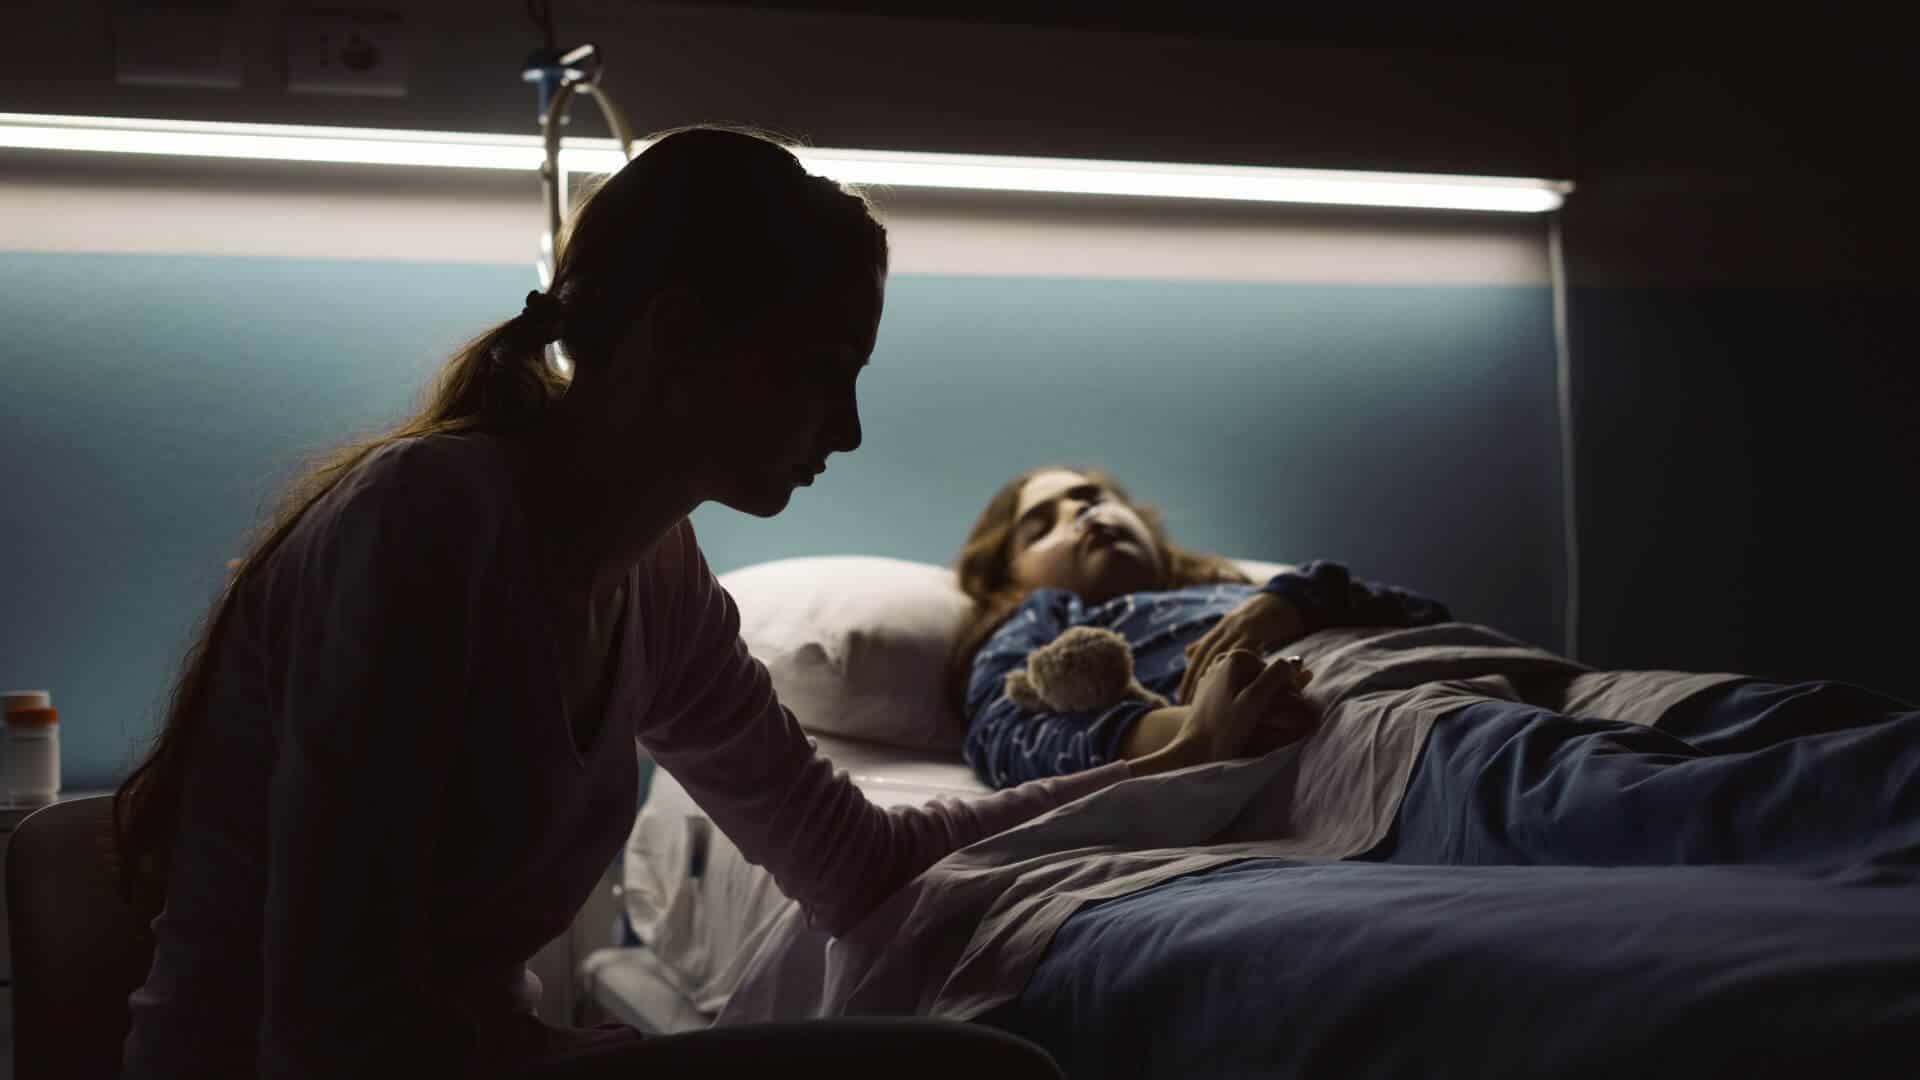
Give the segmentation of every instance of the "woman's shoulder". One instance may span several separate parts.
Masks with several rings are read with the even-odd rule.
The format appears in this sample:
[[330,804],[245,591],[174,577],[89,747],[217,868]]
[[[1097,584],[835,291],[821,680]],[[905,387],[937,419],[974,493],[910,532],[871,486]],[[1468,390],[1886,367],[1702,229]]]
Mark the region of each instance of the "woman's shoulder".
[[496,533],[512,512],[511,478],[500,450],[479,436],[437,434],[400,438],[376,446],[348,468],[333,486],[309,507],[288,537],[289,545],[299,549],[333,545],[401,547],[447,554],[472,547]]
[[388,508],[412,517],[430,518],[448,514],[465,515],[465,521],[451,520],[445,524],[470,526],[504,512],[511,503],[511,477],[502,451],[487,437],[475,434],[433,434],[396,439],[374,448],[342,480],[330,497],[339,507]]

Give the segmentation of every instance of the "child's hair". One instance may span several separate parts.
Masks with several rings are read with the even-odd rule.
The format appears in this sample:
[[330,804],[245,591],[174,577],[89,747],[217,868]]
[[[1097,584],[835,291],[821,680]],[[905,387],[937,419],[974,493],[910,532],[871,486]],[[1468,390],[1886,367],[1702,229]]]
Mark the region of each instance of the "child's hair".
[[946,672],[949,696],[963,709],[974,656],[999,626],[1017,609],[1033,589],[1013,582],[1011,542],[1020,495],[1029,480],[1042,472],[1066,470],[1086,476],[1132,507],[1145,522],[1162,557],[1163,578],[1156,587],[1163,590],[1226,582],[1247,584],[1248,578],[1229,560],[1216,555],[1185,550],[1171,544],[1160,515],[1151,507],[1135,502],[1115,480],[1099,471],[1058,466],[1031,469],[1010,480],[994,495],[972,527],[955,565],[958,584],[974,604],[949,654]]
[[192,750],[236,591],[282,543],[305,512],[379,448],[399,440],[430,434],[523,429],[535,425],[566,392],[571,375],[550,364],[545,347],[554,329],[575,371],[611,362],[616,345],[653,296],[668,286],[689,288],[723,324],[739,324],[810,284],[848,274],[885,275],[888,258],[886,234],[863,196],[807,171],[782,141],[742,128],[694,127],[665,132],[596,189],[575,214],[563,241],[542,319],[529,311],[497,325],[466,345],[446,363],[417,413],[387,432],[337,451],[314,465],[289,489],[278,512],[256,534],[187,650],[158,735],[114,796],[112,852],[123,893],[135,909],[153,915],[161,904]]

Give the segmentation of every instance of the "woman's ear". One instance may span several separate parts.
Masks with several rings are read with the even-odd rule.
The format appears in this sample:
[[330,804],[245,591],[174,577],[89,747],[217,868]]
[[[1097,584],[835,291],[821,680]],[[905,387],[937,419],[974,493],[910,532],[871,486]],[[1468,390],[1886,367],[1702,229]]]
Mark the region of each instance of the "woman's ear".
[[644,370],[648,391],[669,415],[682,416],[688,413],[693,392],[693,378],[711,352],[713,322],[704,302],[692,291],[679,285],[662,290],[649,300],[639,320],[636,336],[646,353],[634,367]]
[[670,286],[659,291],[648,301],[643,317],[651,350],[662,355],[676,355],[700,351],[706,344],[710,334],[712,320],[704,302],[692,290],[682,286]]
[[684,366],[711,350],[715,326],[712,316],[705,302],[690,289],[683,286],[671,286],[656,293],[648,302],[643,318],[648,347],[659,362]]

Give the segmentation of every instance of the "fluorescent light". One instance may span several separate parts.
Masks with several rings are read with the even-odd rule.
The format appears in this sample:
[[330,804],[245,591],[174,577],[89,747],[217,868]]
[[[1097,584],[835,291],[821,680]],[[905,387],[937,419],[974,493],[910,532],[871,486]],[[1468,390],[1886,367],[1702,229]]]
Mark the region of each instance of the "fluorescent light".
[[1102,195],[1530,212],[1558,209],[1570,185],[1530,179],[1087,160],[804,149],[797,152],[811,170],[848,183]]
[[[426,131],[231,123],[202,123],[70,116],[42,116],[0,113],[0,147],[240,159],[536,171],[542,160],[541,140],[536,136],[461,135]],[[618,159],[610,140],[597,140],[608,143],[608,152]]]
[[[1558,208],[1572,184],[1542,179],[1271,168],[1071,159],[800,148],[795,151],[810,170],[852,184],[998,191],[1543,213]],[[0,148],[119,153],[377,165],[536,171],[543,153],[539,136],[311,126],[195,122],[0,113]],[[561,165],[569,172],[604,173],[616,170],[625,159],[612,139],[568,138],[562,147]]]

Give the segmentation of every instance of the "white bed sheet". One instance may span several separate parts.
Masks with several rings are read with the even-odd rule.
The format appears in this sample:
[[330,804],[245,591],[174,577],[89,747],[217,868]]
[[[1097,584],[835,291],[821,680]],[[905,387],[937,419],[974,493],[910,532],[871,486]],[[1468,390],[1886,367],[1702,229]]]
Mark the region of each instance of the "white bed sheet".
[[[601,1005],[630,1024],[661,1033],[703,1026],[722,1010],[768,933],[793,906],[765,870],[747,862],[670,775],[657,769],[629,840],[623,868],[621,905],[644,947],[595,951],[582,973]],[[919,805],[937,798],[969,798],[990,793],[961,759],[948,756],[827,736],[813,736],[817,752],[846,773],[878,806]]]

